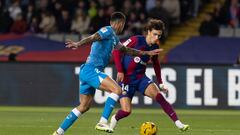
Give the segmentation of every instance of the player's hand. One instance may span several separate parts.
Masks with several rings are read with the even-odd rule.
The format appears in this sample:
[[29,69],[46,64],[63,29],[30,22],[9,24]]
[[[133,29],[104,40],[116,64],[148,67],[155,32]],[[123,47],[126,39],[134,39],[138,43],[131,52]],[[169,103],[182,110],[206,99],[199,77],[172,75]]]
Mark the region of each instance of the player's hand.
[[162,51],[164,50],[162,49],[154,49],[156,50],[148,51],[147,50],[147,55],[152,56],[157,55]]
[[168,88],[163,84],[159,84],[160,91],[165,92],[163,93],[167,93],[168,92]]
[[117,75],[116,81],[118,82],[122,82],[124,78],[124,73],[118,72]]
[[71,40],[67,40],[65,43],[66,47],[69,48],[73,49],[74,50],[78,48],[78,43]]

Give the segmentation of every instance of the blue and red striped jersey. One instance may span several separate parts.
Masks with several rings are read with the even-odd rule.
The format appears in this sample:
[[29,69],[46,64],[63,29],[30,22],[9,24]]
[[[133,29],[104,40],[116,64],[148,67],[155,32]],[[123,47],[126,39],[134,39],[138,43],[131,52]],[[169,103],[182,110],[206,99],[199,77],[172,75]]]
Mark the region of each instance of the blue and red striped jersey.
[[[150,60],[152,61],[155,72],[157,77],[158,83],[162,83],[161,74],[160,64],[158,60],[158,56],[156,56],[150,57],[149,55],[137,56],[130,56],[126,54],[121,53],[119,50],[115,50],[113,51],[114,61],[118,72],[120,72],[124,73],[124,83],[128,83],[135,80],[139,79],[145,75],[146,68],[147,64],[149,61]],[[140,35],[136,35],[138,36],[133,36],[131,37],[123,43],[123,45],[131,48],[138,49],[136,50],[148,51],[156,49],[160,48],[159,47],[158,45],[148,45],[144,36]]]

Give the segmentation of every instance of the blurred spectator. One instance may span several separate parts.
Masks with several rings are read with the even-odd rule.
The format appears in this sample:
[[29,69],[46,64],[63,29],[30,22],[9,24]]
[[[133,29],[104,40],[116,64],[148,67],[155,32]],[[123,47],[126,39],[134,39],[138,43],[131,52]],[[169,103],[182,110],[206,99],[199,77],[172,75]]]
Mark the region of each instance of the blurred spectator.
[[29,25],[32,20],[33,16],[37,16],[36,9],[35,11],[35,6],[31,3],[29,3],[27,7],[26,11],[24,11],[23,15],[24,13],[24,17],[28,25]]
[[13,20],[10,16],[8,11],[4,12],[1,12],[0,15],[0,20],[4,20],[5,21],[0,21],[0,33],[5,33],[9,32],[10,29],[12,25],[13,21]]
[[134,5],[134,9],[133,9],[136,14],[139,15],[143,10],[142,11],[143,7],[143,6],[141,2],[139,1],[141,0],[136,0]]
[[[3,5],[2,0],[0,0],[0,20],[4,20],[4,9]],[[1,34],[4,30],[3,31],[4,27],[3,29],[4,21],[0,21],[0,32]]]
[[22,0],[20,1],[21,3],[20,4],[23,10],[25,10],[31,2],[33,6],[34,4],[34,0]]
[[146,22],[147,18],[147,17],[145,12],[141,12],[139,15],[139,21],[141,24],[141,30],[144,26]]
[[98,0],[99,6],[99,7],[104,8],[106,5],[105,0]]
[[229,25],[234,28],[239,27],[240,15],[240,9],[238,4],[238,0],[231,0],[231,3],[229,9]]
[[74,33],[83,34],[87,34],[89,29],[90,21],[90,17],[85,14],[83,10],[79,8],[78,10],[77,8],[76,14],[72,22],[71,29],[72,32]]
[[197,16],[199,11],[200,5],[200,0],[193,0],[192,9],[192,16],[195,17]]
[[34,33],[39,33],[40,32],[39,25],[39,19],[37,17],[33,17],[29,25],[29,32]]
[[54,3],[53,4],[53,8],[51,10],[56,19],[57,19],[61,18],[61,14],[62,8],[63,7],[61,3],[57,1]]
[[13,4],[10,6],[8,10],[10,14],[10,17],[14,20],[16,20],[17,16],[18,15],[22,13],[22,10],[20,6],[20,1],[18,0],[14,0]]
[[187,19],[191,17],[196,17],[198,14],[200,7],[200,5],[204,3],[203,1],[205,0],[180,0],[180,4],[182,16],[180,17],[185,17],[183,18]]
[[219,27],[217,23],[213,20],[212,13],[206,13],[204,17],[204,20],[201,24],[199,28],[199,32],[201,36],[218,36],[219,32]]
[[169,28],[170,24],[168,12],[163,8],[162,9],[162,4],[161,0],[156,0],[156,7],[153,8],[149,10],[148,15],[148,17],[152,18],[156,18],[162,20],[165,24],[166,29],[165,30],[166,33],[165,34],[167,35]]
[[87,13],[89,7],[87,5],[88,3],[86,1],[82,0],[78,0],[78,3],[76,8],[80,8],[81,9],[85,12]]
[[132,9],[132,4],[130,0],[125,0],[123,4],[123,7],[122,12],[127,16],[129,16],[130,12]]
[[129,18],[127,24],[126,25],[126,29],[124,35],[126,36],[130,36],[134,34],[140,34],[142,33],[138,33],[138,28],[137,30],[138,25],[137,20],[138,22],[137,17],[137,16],[135,12],[130,12]]
[[23,18],[23,16],[20,12],[16,17],[14,23],[13,21],[13,25],[11,27],[10,32],[17,33],[17,34],[21,34],[27,31],[27,23]]
[[128,36],[135,35],[139,35],[143,34],[142,31],[143,33],[143,29],[147,19],[146,13],[142,12],[141,11],[138,15],[138,18],[137,15],[136,16],[135,12],[131,12],[130,14],[129,21],[128,21],[123,35],[127,37]]
[[180,14],[181,12],[180,16],[180,20],[184,25],[186,21],[190,18],[191,14],[191,10],[192,0],[180,0]]
[[6,8],[7,9],[10,7],[13,1],[14,0],[2,0],[3,3],[4,1],[4,5]]
[[227,15],[227,9],[225,4],[224,6],[220,3],[222,2],[217,1],[215,4],[214,11],[213,10],[214,19],[218,24],[222,25],[226,25],[228,24]]
[[1,15],[4,10],[4,6],[2,0],[0,0],[0,13]]
[[167,11],[171,21],[173,24],[179,24],[180,22],[180,5],[179,0],[163,0],[162,7]]
[[91,17],[89,18],[94,18],[97,14],[97,5],[95,1],[90,1],[90,8],[88,10],[88,15]]
[[107,7],[112,6],[114,6],[113,0],[104,0],[105,4]]
[[65,9],[64,8],[61,12],[61,14],[60,19],[59,17],[57,21],[58,31],[61,33],[68,33],[70,32],[71,24],[71,19],[69,13],[69,11]]
[[41,15],[41,21],[39,25],[40,30],[45,33],[52,33],[56,32],[56,21],[54,16],[49,12],[42,12]]
[[111,15],[114,11],[115,13],[115,7],[113,6],[109,6],[106,11],[106,16],[104,17],[108,17],[109,20]]
[[240,65],[240,53],[237,58],[236,64],[239,65]]
[[104,9],[100,8],[98,11],[97,17],[96,15],[95,17],[91,19],[90,26],[90,33],[94,32],[98,30],[102,27],[104,26],[111,25],[107,22],[109,22],[108,17],[105,16]]
[[49,11],[48,10],[48,9],[50,5],[49,4],[49,0],[40,0],[36,2],[40,2],[35,5],[40,6],[37,8],[39,8],[41,12]]
[[[157,18],[163,20],[166,26],[165,34],[167,35],[169,29],[171,24],[176,24],[183,20],[185,21],[194,14],[194,4],[199,6],[199,1],[210,1],[208,0],[125,0],[121,1],[111,0],[67,0],[69,1],[63,0],[0,0],[0,20],[5,20],[0,22],[0,32],[9,32],[11,24],[11,19],[15,20],[17,13],[23,13],[24,18],[27,23],[28,27],[28,31],[33,32],[41,32],[45,33],[60,32],[68,33],[72,32],[77,33],[85,33],[97,31],[101,27],[105,25],[109,25],[108,23],[110,15],[112,12],[120,10],[127,16],[127,18],[131,23],[125,22],[129,24],[126,27],[126,34],[141,34],[141,30],[144,22],[149,18]],[[79,18],[81,17],[77,17],[75,12],[80,8],[83,12],[83,13],[81,18],[85,18],[85,20]],[[225,19],[229,22],[230,15]],[[230,3],[225,10],[230,11],[228,10]],[[220,12],[217,9],[216,13]],[[86,27],[90,25],[90,28]],[[10,19],[9,14],[10,14],[11,18]],[[75,16],[74,18],[71,16]]]
[[54,7],[55,3],[59,0],[50,0],[49,5],[49,7],[51,10],[55,8]]
[[155,7],[156,0],[146,0],[145,8],[147,12],[151,9]]

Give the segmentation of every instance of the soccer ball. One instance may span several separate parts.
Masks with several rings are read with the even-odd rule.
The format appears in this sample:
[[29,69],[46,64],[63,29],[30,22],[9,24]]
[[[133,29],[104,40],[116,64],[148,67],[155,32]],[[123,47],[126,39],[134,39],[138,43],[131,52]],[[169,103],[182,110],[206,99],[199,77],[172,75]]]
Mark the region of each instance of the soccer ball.
[[157,126],[152,122],[145,122],[141,125],[140,130],[140,135],[156,135],[157,133]]

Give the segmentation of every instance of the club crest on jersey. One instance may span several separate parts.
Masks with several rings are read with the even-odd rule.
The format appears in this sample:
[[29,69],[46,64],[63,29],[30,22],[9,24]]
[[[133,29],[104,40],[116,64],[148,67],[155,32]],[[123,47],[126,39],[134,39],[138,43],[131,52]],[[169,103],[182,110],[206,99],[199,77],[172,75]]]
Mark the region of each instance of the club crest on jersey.
[[134,57],[134,61],[135,63],[139,63],[141,60],[141,58],[139,57]]
[[105,33],[107,30],[107,28],[104,27],[99,30],[103,33]]

